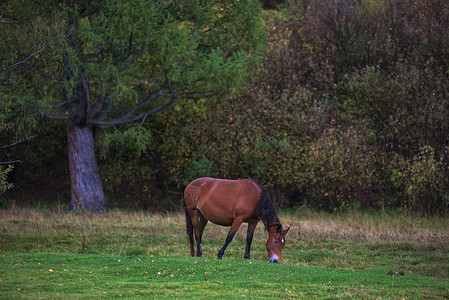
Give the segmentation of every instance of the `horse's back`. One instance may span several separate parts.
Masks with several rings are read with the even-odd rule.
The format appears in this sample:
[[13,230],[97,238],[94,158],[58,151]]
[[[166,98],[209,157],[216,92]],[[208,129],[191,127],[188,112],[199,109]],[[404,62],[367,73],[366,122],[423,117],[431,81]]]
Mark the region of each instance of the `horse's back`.
[[257,207],[257,203],[260,197],[261,190],[258,184],[251,180],[246,179],[236,180],[230,180],[210,178],[199,178],[189,184],[185,191],[185,198],[187,207],[194,207],[200,211],[203,216],[213,223],[226,226],[230,226],[235,217],[241,217],[245,222],[252,222],[258,220],[256,212]]

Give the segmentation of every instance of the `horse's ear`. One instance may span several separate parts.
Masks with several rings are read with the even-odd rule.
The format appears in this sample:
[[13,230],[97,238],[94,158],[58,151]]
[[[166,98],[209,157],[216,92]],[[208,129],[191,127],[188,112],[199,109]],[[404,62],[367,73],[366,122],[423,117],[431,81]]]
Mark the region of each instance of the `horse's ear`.
[[283,235],[286,235],[288,232],[290,228],[289,226],[285,231],[284,229]]

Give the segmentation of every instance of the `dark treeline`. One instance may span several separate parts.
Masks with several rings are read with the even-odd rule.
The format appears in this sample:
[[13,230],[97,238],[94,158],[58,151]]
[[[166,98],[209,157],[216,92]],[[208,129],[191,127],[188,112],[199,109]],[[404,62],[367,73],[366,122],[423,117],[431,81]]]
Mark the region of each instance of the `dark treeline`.
[[[448,153],[449,119],[449,4],[444,0],[315,0],[290,0],[274,5],[266,1],[263,13],[269,35],[266,54],[261,67],[244,89],[227,95],[196,100],[179,100],[169,108],[149,118],[143,123],[98,134],[96,138],[101,172],[104,178],[105,190],[111,199],[129,193],[129,200],[147,206],[158,197],[164,198],[168,191],[181,191],[189,181],[201,176],[213,176],[225,178],[253,178],[266,186],[277,204],[286,207],[305,205],[331,211],[350,207],[399,209],[409,212],[423,214],[443,214],[449,210],[449,162]],[[63,146],[64,132],[47,122],[44,135],[16,148],[22,159],[34,162],[15,169],[15,179],[47,175]]]

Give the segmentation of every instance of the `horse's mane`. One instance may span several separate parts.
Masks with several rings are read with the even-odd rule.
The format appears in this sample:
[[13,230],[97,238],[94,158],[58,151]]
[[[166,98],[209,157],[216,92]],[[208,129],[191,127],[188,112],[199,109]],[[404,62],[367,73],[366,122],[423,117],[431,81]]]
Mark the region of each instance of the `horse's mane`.
[[260,220],[264,223],[266,229],[272,226],[278,226],[277,230],[281,230],[282,226],[278,217],[276,213],[275,208],[268,195],[264,187],[256,182],[261,189],[260,197],[258,202],[257,209],[257,215]]

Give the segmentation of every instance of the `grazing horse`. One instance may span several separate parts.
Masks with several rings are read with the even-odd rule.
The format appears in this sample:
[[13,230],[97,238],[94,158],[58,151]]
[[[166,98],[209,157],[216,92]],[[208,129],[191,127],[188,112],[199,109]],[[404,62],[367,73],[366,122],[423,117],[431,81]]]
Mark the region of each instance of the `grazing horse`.
[[184,192],[186,223],[186,229],[190,244],[190,248],[191,256],[194,256],[193,234],[194,232],[197,246],[197,257],[202,256],[202,251],[201,242],[203,231],[208,221],[218,225],[231,227],[224,244],[218,253],[218,258],[221,259],[227,246],[232,240],[236,232],[243,222],[248,223],[246,246],[244,258],[250,259],[250,249],[254,231],[260,219],[264,224],[269,236],[266,245],[270,263],[279,263],[281,258],[281,252],[285,244],[285,236],[290,228],[283,230],[282,226],[277,215],[274,207],[264,187],[252,180],[247,179],[235,180],[229,180],[210,178],[198,178],[190,183],[186,188]]

